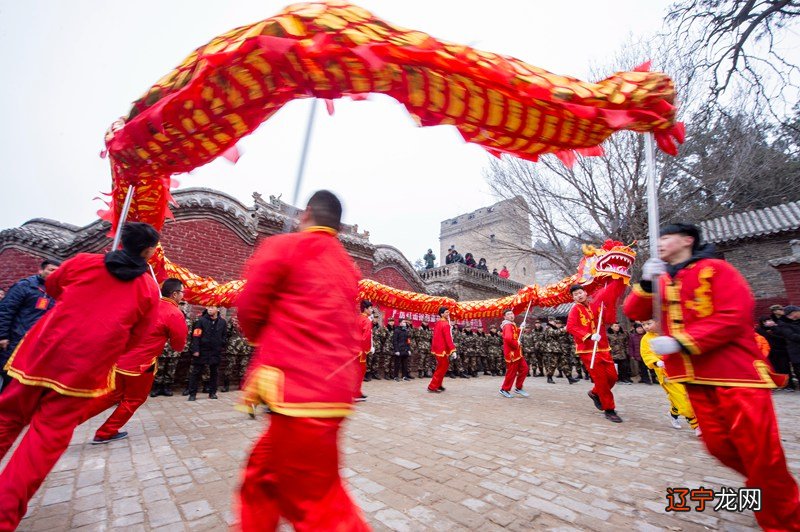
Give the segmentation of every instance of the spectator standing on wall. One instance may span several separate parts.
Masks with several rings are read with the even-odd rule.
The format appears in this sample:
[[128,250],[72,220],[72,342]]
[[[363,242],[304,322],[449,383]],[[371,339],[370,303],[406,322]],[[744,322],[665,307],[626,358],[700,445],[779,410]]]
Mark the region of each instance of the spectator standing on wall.
[[510,278],[510,273],[506,266],[504,265],[502,269],[501,269],[499,273],[499,277],[506,279]]
[[437,257],[433,254],[432,249],[429,248],[423,258],[425,265],[425,269],[430,269],[434,268],[434,263]]

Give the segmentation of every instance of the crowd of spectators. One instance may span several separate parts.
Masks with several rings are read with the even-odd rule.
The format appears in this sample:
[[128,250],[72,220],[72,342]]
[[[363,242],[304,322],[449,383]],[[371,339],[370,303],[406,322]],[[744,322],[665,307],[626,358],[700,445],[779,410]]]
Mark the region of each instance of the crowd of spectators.
[[[455,246],[451,245],[445,258],[445,265],[462,263],[469,267],[489,273],[489,269],[485,258],[479,258],[477,263],[472,253],[468,252],[463,256],[456,250]],[[436,257],[431,249],[428,249],[427,253],[422,257],[425,265],[425,269],[430,269],[434,268]],[[510,272],[504,264],[500,271],[493,267],[492,274],[505,279],[510,278]]]

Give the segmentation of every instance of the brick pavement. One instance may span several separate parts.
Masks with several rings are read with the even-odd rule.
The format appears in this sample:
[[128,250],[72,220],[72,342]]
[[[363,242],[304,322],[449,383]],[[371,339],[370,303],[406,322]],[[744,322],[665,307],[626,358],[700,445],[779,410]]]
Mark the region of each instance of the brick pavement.
[[[740,487],[742,479],[710,458],[689,429],[678,431],[669,426],[665,396],[659,386],[617,386],[618,410],[626,422],[619,426],[606,421],[586,396],[589,383],[547,385],[542,378],[528,379],[531,399],[503,399],[497,393],[501,378],[483,377],[476,379],[446,379],[447,392],[441,395],[425,394],[423,381],[402,382],[374,381],[364,385],[369,399],[346,426],[342,474],[375,530],[638,530],[748,530],[756,527],[752,514],[716,513],[665,514],[665,490],[669,486]],[[87,445],[103,415],[78,428],[69,449],[34,499],[20,529],[29,531],[88,530],[225,530],[233,521],[231,503],[242,460],[264,424],[231,410],[236,394],[228,392],[216,402],[201,396],[193,404],[180,397],[150,399],[127,426],[131,438],[104,446]],[[800,394],[778,393],[775,398],[790,466],[796,478],[800,477]]]

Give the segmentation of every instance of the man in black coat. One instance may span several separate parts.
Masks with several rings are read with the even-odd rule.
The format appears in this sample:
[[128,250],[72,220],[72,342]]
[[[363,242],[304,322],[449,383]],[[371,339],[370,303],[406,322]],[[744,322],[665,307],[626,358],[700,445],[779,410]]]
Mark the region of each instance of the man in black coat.
[[38,274],[22,279],[11,287],[6,295],[0,302],[0,374],[2,378],[0,385],[0,391],[7,385],[10,379],[2,369],[21,340],[28,331],[46,312],[52,308],[55,302],[45,291],[45,279],[57,269],[60,263],[50,260],[46,260],[41,263]]
[[217,399],[218,369],[227,340],[227,322],[219,316],[219,309],[215,306],[209,306],[195,323],[192,331],[191,352],[192,358],[188,390],[189,394],[188,401],[195,401],[199,379],[205,367],[208,366],[210,371],[209,394],[209,399]]
[[800,381],[800,306],[792,305],[784,307],[784,315],[777,325],[776,333],[785,339],[789,360],[794,371],[795,377]]
[[774,319],[774,314],[759,319],[759,325],[756,329],[756,332],[765,338],[769,344],[770,348],[768,358],[774,369],[777,373],[790,375],[789,380],[785,389],[789,391],[793,391],[793,380],[791,374],[791,369],[787,347],[787,340],[779,330],[779,324],[784,322],[783,318]]
[[407,322],[404,318],[400,323],[400,326],[394,329],[392,338],[392,342],[394,354],[392,375],[395,381],[399,381],[401,371],[403,380],[411,380],[409,372],[408,361],[410,353],[410,336]]

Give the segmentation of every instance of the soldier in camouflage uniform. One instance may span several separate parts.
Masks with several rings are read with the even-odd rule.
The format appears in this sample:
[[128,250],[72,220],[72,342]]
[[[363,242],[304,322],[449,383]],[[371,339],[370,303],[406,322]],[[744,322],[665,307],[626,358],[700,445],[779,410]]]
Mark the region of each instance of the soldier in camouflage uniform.
[[535,360],[535,339],[533,333],[533,327],[530,325],[526,325],[520,336],[520,343],[523,356],[528,364],[529,370],[529,377],[532,370],[535,374],[534,366]]
[[392,340],[395,326],[395,322],[394,318],[389,318],[386,329],[386,333],[381,350],[381,361],[380,361],[383,379],[392,380],[392,363],[394,350]]
[[464,356],[464,369],[470,377],[478,377],[478,363],[477,340],[477,335],[472,330],[471,325],[466,325],[462,335],[462,346],[463,351],[459,351],[460,356]]
[[418,378],[431,378],[436,363],[431,353],[432,332],[427,323],[423,321],[418,331],[417,351],[419,352],[420,362],[418,373]]
[[221,391],[225,392],[229,391],[230,387],[240,388],[245,375],[248,364],[253,351],[252,347],[242,333],[239,327],[238,318],[235,316],[230,319],[228,326],[227,339],[225,350],[225,359],[226,363]]
[[417,374],[420,366],[419,343],[419,328],[414,328],[411,318],[406,320],[410,345],[410,352],[408,360],[408,369],[409,371],[408,378],[413,380]]
[[478,371],[482,371],[484,375],[490,375],[492,374],[489,368],[489,363],[487,354],[487,337],[482,327],[478,327],[475,334],[476,355],[478,364]]
[[557,368],[565,373],[570,384],[579,382],[571,377],[571,354],[567,351],[569,343],[567,337],[569,334],[557,319],[551,319],[548,324],[545,330],[545,340],[543,345],[545,369],[547,377],[547,382],[554,384],[553,376]]
[[453,343],[456,347],[456,351],[458,354],[458,358],[450,361],[450,365],[446,375],[452,379],[466,375],[464,371],[464,355],[462,351],[463,340],[462,337],[464,333],[456,326],[452,327],[453,335]]
[[504,375],[505,371],[503,352],[503,340],[497,329],[496,325],[492,325],[488,336],[487,337],[487,357],[491,374],[495,376]]
[[387,333],[386,329],[381,324],[381,320],[378,318],[373,321],[372,332],[372,340],[374,351],[367,359],[367,374],[370,379],[377,379],[381,378],[381,372],[382,368],[381,363],[383,359],[382,356],[382,348],[386,338]]
[[545,323],[541,320],[537,320],[534,324],[532,332],[534,345],[534,363],[531,367],[533,376],[544,377],[544,354],[543,347],[545,340]]
[[[172,396],[176,370],[181,353],[175,352],[167,342],[162,353],[159,357],[157,363],[157,371],[154,379],[154,383],[150,393],[151,398],[161,395],[166,396]],[[192,331],[192,321],[188,314],[188,305],[182,302],[179,306],[184,315],[187,328],[187,346],[185,351],[189,349]]]

